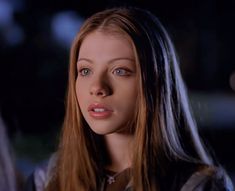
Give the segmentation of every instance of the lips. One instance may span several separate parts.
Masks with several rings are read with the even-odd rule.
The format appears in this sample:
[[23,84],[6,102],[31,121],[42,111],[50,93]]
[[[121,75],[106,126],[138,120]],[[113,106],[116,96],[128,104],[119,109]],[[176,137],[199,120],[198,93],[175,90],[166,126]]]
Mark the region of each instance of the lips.
[[89,115],[93,118],[98,119],[103,119],[108,118],[112,115],[113,111],[113,110],[109,108],[111,107],[102,104],[96,103],[95,104],[91,104],[88,108]]

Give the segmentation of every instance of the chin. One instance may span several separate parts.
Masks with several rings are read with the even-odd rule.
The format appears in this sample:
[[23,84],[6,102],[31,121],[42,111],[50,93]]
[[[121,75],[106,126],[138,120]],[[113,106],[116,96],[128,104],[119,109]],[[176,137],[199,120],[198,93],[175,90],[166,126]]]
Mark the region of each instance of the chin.
[[90,127],[93,132],[99,135],[106,135],[110,134],[115,133],[115,130],[109,129],[111,128],[107,128],[101,127],[102,128],[96,127],[94,128]]
[[103,131],[99,130],[92,130],[95,134],[103,136],[101,135],[105,136],[104,135],[112,134],[112,132]]

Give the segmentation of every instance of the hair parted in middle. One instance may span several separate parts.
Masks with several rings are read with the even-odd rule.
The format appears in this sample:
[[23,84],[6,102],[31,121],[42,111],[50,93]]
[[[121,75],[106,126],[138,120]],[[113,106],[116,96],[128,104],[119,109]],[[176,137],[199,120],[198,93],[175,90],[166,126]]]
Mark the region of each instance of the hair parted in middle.
[[151,179],[152,174],[164,173],[168,164],[173,161],[190,161],[196,163],[212,164],[211,160],[204,147],[197,131],[196,125],[192,116],[188,102],[186,90],[180,73],[176,54],[171,40],[165,29],[156,17],[147,11],[136,8],[113,8],[95,14],[86,20],[75,39],[71,50],[66,115],[59,149],[56,173],[49,185],[48,190],[53,187],[53,181],[58,182],[57,190],[77,190],[84,191],[90,190],[94,191],[98,189],[102,181],[101,178],[104,171],[106,156],[105,149],[102,143],[102,137],[92,132],[81,113],[76,96],[75,85],[76,79],[78,74],[76,66],[80,47],[84,39],[94,31],[98,31],[113,35],[120,34],[130,39],[135,53],[137,69],[139,74],[138,100],[135,116],[131,124],[134,136],[134,144],[132,169],[133,171],[132,180],[134,190],[153,190]]

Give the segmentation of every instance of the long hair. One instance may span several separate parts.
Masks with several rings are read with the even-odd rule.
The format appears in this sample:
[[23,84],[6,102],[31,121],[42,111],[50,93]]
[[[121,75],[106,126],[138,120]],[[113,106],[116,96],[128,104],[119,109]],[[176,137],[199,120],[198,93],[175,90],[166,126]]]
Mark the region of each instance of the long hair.
[[163,173],[168,165],[174,161],[186,161],[195,163],[212,164],[211,160],[203,146],[197,131],[197,128],[191,113],[185,87],[180,73],[176,54],[172,43],[166,30],[155,16],[148,12],[137,8],[113,8],[97,13],[86,20],[76,37],[71,49],[66,113],[64,123],[60,145],[58,151],[58,157],[54,175],[48,185],[47,190],[69,191],[75,190],[84,191],[97,191],[101,185],[104,168],[104,159],[105,155],[100,137],[91,131],[84,119],[79,108],[75,91],[75,82],[77,75],[76,65],[79,52],[80,46],[86,36],[94,31],[99,30],[106,32],[117,32],[127,35],[133,42],[137,65],[139,69],[139,82],[138,105],[134,121],[135,128],[134,135],[135,147],[133,151],[132,176],[132,183],[134,190],[144,190],[148,191],[153,190],[150,176]]

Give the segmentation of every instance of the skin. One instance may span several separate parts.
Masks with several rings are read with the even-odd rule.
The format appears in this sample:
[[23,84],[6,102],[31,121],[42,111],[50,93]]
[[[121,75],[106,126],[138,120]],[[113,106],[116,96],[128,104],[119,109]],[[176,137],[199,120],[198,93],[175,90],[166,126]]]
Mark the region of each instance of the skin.
[[131,165],[131,159],[130,152],[133,135],[130,131],[129,123],[133,118],[136,107],[138,87],[137,78],[137,70],[133,48],[131,41],[123,35],[119,34],[106,33],[99,31],[94,31],[85,38],[82,43],[80,48],[77,65],[78,75],[76,82],[76,93],[80,109],[82,114],[92,130],[96,133],[104,136],[110,157],[112,161],[108,169],[115,171],[120,171]]

